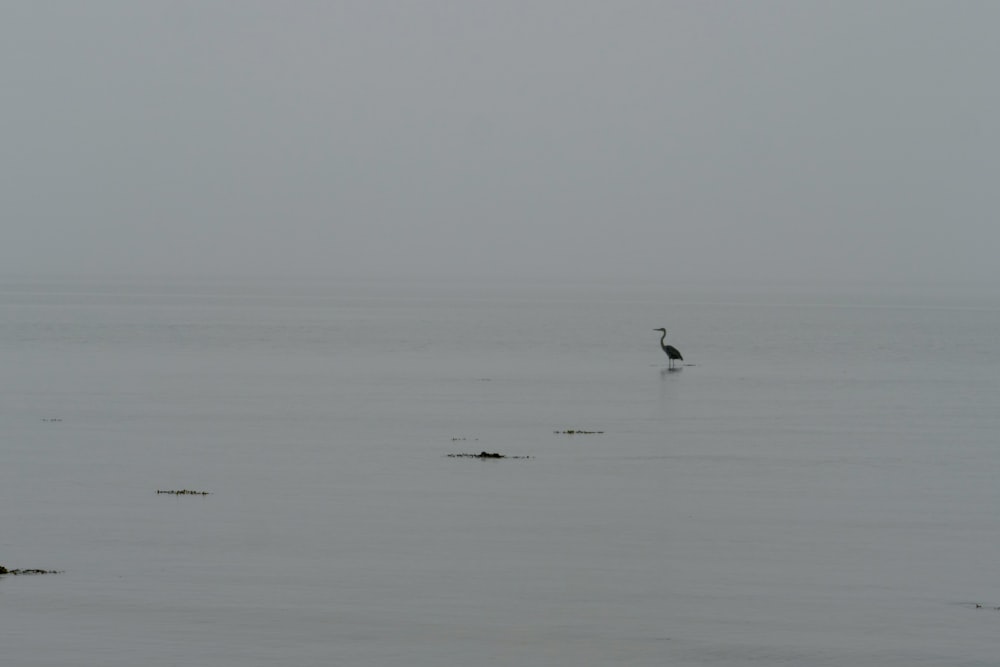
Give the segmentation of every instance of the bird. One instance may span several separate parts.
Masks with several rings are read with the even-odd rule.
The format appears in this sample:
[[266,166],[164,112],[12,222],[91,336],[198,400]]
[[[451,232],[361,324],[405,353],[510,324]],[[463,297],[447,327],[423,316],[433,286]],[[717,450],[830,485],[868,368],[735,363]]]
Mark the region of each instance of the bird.
[[678,349],[665,343],[666,332],[666,328],[659,328],[653,330],[662,332],[660,344],[661,348],[668,357],[669,368],[673,368],[673,363],[675,360],[679,360],[683,361],[683,358]]

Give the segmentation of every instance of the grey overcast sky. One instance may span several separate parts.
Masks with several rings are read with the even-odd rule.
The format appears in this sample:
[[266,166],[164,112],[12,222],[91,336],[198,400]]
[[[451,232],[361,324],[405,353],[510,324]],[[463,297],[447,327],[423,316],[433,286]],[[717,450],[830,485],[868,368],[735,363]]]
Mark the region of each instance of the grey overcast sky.
[[0,4],[0,273],[139,274],[603,278],[932,282],[975,281],[1000,284],[1000,38],[1000,2],[893,0],[709,2],[558,0],[507,1],[3,0]]

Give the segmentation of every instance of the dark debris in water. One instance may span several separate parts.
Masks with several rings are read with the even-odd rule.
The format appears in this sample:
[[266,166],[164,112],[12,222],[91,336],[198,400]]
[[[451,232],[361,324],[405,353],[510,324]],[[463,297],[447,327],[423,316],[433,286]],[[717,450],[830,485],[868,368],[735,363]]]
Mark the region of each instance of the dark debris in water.
[[448,454],[447,456],[451,458],[466,458],[489,459],[527,459],[532,457],[526,456],[510,456],[501,454],[497,452],[492,453],[483,451],[478,454],[468,453],[458,453]]
[[0,575],[11,575],[15,576],[22,575],[59,574],[61,571],[56,570],[32,569],[33,568],[23,569],[8,569],[0,564]]
[[176,496],[185,495],[198,495],[203,496],[210,495],[210,492],[204,491],[200,491],[183,489],[181,490],[157,490],[156,493],[161,494],[178,495]]
[[566,429],[568,430],[556,431],[553,433],[560,434],[574,435],[591,434],[604,434],[604,431],[591,430],[573,429]]

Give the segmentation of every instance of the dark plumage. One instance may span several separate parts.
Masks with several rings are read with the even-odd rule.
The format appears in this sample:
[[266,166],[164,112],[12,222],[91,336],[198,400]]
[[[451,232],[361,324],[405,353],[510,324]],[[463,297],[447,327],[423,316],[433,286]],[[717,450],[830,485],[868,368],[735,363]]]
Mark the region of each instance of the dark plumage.
[[683,361],[683,358],[678,349],[665,343],[666,331],[665,327],[653,330],[662,332],[661,340],[660,342],[661,348],[668,357],[668,363],[670,368],[673,368],[673,363],[675,360],[679,360]]

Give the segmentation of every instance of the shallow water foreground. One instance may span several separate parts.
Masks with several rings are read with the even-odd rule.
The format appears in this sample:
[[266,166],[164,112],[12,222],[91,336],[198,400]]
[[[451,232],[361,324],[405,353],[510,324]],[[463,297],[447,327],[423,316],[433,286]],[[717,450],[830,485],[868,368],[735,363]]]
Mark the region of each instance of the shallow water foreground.
[[[1000,309],[988,299],[955,296],[685,288],[666,293],[648,286],[139,283],[134,282],[50,283],[14,281],[0,288],[0,359],[6,374],[0,397],[0,557],[6,566],[61,570],[57,576],[0,577],[0,651],[10,665],[408,665],[732,665],[759,664],[995,665],[1000,596],[995,555],[1000,549],[999,355],[993,347]],[[670,373],[652,328],[663,325],[690,365]],[[504,454],[505,459],[448,456],[483,452]]]

